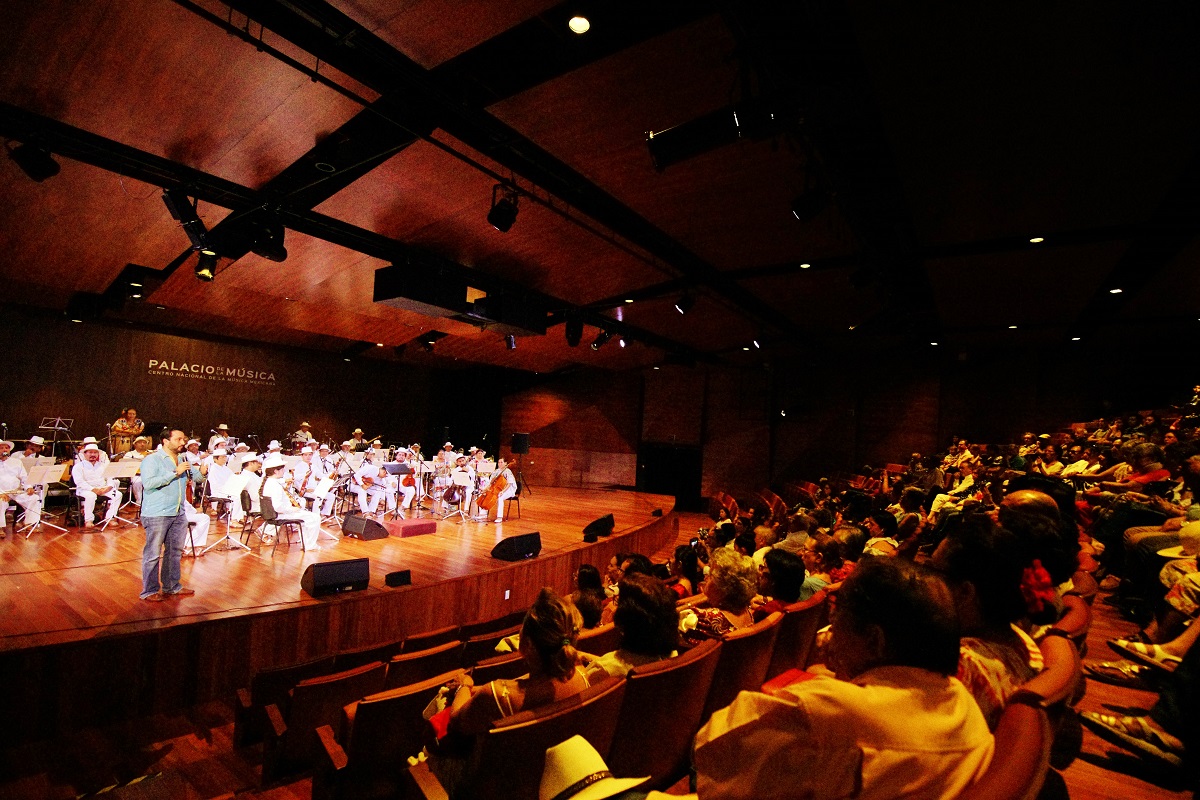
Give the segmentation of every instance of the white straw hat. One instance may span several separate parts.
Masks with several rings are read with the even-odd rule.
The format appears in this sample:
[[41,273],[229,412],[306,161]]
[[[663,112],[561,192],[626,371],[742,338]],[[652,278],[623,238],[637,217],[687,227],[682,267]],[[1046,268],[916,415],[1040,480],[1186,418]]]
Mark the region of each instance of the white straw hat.
[[576,735],[563,742],[548,749],[545,756],[545,765],[538,793],[539,800],[602,800],[633,788],[648,780],[649,776],[637,778],[614,778],[603,759],[591,744],[580,735]]

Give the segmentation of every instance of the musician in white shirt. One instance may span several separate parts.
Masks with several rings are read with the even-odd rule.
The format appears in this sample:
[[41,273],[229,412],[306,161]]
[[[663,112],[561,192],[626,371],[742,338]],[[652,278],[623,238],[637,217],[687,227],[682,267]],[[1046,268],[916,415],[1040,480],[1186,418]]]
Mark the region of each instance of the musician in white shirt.
[[14,444],[9,440],[0,441],[0,538],[5,535],[4,528],[9,501],[14,502],[24,510],[26,524],[32,526],[40,522],[42,504],[41,499],[34,487],[28,484],[28,474],[21,457],[10,457]]
[[314,440],[310,430],[310,423],[305,421],[300,424],[300,428],[292,434],[291,438],[294,443],[298,443],[302,446],[309,444]]
[[194,465],[198,466],[202,463],[203,459],[200,449],[200,442],[195,439],[190,439],[187,443],[184,451],[179,454],[180,459]]
[[414,471],[410,474],[394,476],[397,480],[398,493],[404,497],[400,504],[402,510],[409,510],[416,494],[417,462],[415,455],[409,450],[405,448],[398,449],[394,458],[394,462],[404,464]]
[[380,477],[381,467],[372,460],[371,451],[368,451],[361,466],[356,470],[350,488],[356,496],[359,509],[363,515],[376,515],[380,500],[386,497],[388,501],[389,509],[394,508],[394,497],[388,490],[386,484]]
[[83,439],[75,456],[75,462],[78,463],[84,461],[84,451],[88,445],[96,445],[99,454],[100,462],[107,464],[110,460],[109,455],[103,449],[99,448],[99,444],[97,438],[93,436],[88,436]]
[[[260,513],[259,496],[259,490],[261,479],[259,472],[264,458],[254,453],[247,453],[242,455],[242,469],[240,474],[245,475],[245,483],[243,488],[249,493],[252,513]],[[241,522],[245,515],[241,505],[240,493],[231,506],[231,523]]]
[[207,449],[210,453],[218,448],[220,442],[227,441],[229,434],[229,425],[222,423],[217,426],[214,433],[209,440]]
[[[279,520],[295,520],[301,523],[303,541],[306,550],[319,550],[318,539],[320,532],[320,514],[294,506],[290,497],[286,491],[283,483],[286,464],[281,455],[273,454],[268,456],[263,465],[264,476],[258,491],[259,498],[269,498]],[[264,534],[262,543],[269,544],[273,539],[273,534]]]
[[76,494],[82,501],[84,522],[84,528],[94,528],[93,517],[98,496],[105,496],[109,501],[105,521],[111,520],[116,514],[121,505],[122,497],[117,479],[104,479],[105,463],[101,459],[101,451],[96,443],[88,443],[82,450],[83,460],[76,463],[71,470],[72,478],[75,482]]
[[[497,463],[496,468],[487,485],[479,494],[483,493],[494,484],[503,479],[504,483],[503,488],[499,490],[495,506],[495,523],[502,523],[505,504],[506,501],[516,496],[517,488],[517,482],[512,472],[508,467],[506,459],[500,458]],[[488,512],[482,511],[482,518],[476,517],[479,521],[486,521]]]
[[[141,461],[152,452],[151,447],[152,442],[150,437],[142,435],[135,438],[132,443],[133,448],[122,456],[122,461]],[[142,500],[143,486],[141,477],[138,473],[131,478],[131,492],[134,503],[140,506]]]
[[[214,500],[223,499],[237,503],[241,501],[237,498],[232,498],[226,491],[226,484],[234,475],[233,471],[228,464],[228,455],[224,449],[219,448],[213,451],[208,469],[208,475],[209,499]],[[219,504],[213,503],[214,511]]]

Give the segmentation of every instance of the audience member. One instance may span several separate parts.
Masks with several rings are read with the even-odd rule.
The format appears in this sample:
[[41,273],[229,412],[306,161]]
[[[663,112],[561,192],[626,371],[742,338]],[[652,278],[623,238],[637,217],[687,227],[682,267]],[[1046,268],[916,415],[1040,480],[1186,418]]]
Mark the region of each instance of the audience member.
[[749,557],[727,549],[719,549],[710,556],[709,573],[703,588],[709,606],[685,611],[680,620],[681,628],[690,641],[695,641],[705,638],[718,638],[734,630],[750,626],[754,620],[749,607],[757,586],[757,570]]
[[598,569],[590,564],[582,564],[576,574],[576,590],[569,597],[581,614],[584,628],[589,629],[599,625],[604,605],[607,601],[602,580]]
[[776,611],[780,611],[799,600],[806,572],[802,558],[792,553],[777,549],[771,549],[765,554],[763,564],[759,567],[758,584],[758,594],[752,602],[755,620],[760,621]]
[[673,656],[679,647],[678,618],[674,595],[656,578],[635,573],[622,580],[613,618],[614,624],[620,635],[618,649],[592,660],[585,670],[589,682],[596,682],[608,677],[624,676],[636,667]]

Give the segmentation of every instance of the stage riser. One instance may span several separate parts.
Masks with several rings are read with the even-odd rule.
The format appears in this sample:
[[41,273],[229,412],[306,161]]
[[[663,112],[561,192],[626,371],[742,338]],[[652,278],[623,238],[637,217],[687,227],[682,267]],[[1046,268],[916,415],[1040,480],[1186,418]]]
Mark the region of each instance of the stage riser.
[[551,552],[489,572],[423,586],[389,589],[374,580],[370,589],[278,611],[185,624],[157,630],[0,653],[0,677],[7,699],[0,709],[0,724],[6,733],[3,747],[62,734],[68,731],[156,713],[174,712],[216,698],[231,699],[238,688],[246,687],[257,670],[311,659],[329,653],[379,644],[448,625],[492,619],[529,606],[543,585],[570,592],[575,571],[586,562],[601,568],[618,552],[655,553],[678,538],[678,520],[670,513],[638,529],[614,535],[595,544]]

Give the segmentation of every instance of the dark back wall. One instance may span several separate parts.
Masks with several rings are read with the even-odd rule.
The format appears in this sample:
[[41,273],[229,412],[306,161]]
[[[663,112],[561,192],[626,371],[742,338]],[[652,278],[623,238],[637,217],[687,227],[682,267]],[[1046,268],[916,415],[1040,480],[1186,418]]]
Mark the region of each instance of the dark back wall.
[[73,434],[102,436],[126,405],[134,405],[145,423],[165,422],[207,439],[210,429],[225,421],[234,435],[258,434],[262,446],[297,429],[301,421],[310,421],[314,436],[341,441],[360,426],[368,437],[382,434],[384,443],[421,443],[428,452],[439,448],[448,432],[457,445],[498,438],[500,385],[485,369],[441,372],[374,358],[359,358],[347,363],[339,355],[163,334],[103,323],[72,323],[58,316],[10,306],[0,333],[0,346],[6,354],[5,380],[0,384],[0,420],[9,423],[9,438],[26,439],[44,416],[74,418]]

